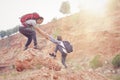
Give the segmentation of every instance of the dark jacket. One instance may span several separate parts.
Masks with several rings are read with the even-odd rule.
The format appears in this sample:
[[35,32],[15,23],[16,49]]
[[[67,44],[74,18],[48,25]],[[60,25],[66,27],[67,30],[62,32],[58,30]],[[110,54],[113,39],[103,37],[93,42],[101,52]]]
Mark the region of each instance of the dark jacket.
[[63,42],[55,39],[51,36],[48,37],[50,37],[50,41],[56,44],[55,52],[59,51],[58,50],[62,53],[67,53],[65,49],[63,47],[65,46],[61,45],[61,42]]

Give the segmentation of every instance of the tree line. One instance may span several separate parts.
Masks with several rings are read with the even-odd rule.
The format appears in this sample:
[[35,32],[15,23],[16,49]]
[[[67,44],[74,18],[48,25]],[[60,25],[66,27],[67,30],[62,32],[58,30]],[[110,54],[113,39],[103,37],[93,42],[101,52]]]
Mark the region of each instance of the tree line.
[[17,26],[11,29],[5,30],[1,30],[0,33],[0,37],[3,38],[6,36],[8,37],[13,34],[17,32],[18,32],[18,30],[19,26]]

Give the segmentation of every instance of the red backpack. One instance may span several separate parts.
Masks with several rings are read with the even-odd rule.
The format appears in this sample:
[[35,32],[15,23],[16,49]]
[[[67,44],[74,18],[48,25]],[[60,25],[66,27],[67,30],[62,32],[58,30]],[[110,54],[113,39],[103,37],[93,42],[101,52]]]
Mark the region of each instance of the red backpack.
[[24,23],[26,22],[26,21],[30,19],[36,19],[40,17],[38,13],[28,13],[30,14],[23,15],[20,20],[22,24],[26,27],[28,25]]

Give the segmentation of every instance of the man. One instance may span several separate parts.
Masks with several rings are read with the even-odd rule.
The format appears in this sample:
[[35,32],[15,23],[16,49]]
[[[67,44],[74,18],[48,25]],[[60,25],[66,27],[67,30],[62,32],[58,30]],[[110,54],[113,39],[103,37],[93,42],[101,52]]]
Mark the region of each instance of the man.
[[38,47],[36,35],[36,31],[41,34],[47,39],[49,39],[48,35],[43,31],[39,28],[40,24],[43,22],[44,18],[39,16],[36,18],[27,19],[24,23],[25,25],[20,26],[19,28],[19,32],[24,35],[24,36],[28,38],[28,39],[25,45],[24,50],[26,50],[32,41],[33,39],[34,43],[34,48],[37,49]]

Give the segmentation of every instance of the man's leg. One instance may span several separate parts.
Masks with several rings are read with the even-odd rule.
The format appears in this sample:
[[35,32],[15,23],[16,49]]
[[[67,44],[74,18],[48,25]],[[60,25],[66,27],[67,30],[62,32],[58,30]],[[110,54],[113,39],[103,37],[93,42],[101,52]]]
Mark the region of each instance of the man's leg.
[[66,69],[67,67],[65,63],[67,54],[66,53],[62,53],[62,57],[61,61],[62,63],[65,67]]
[[27,36],[28,39],[25,45],[25,49],[23,50],[26,50],[32,41],[32,36]]
[[[27,42],[26,42],[24,50],[26,50],[30,44],[32,40],[32,36],[34,35],[34,32],[31,28],[21,27],[19,29],[20,34],[21,33],[28,38]],[[36,34],[35,33],[35,35],[36,35]]]
[[34,30],[32,33],[32,38],[34,42],[34,48],[37,48],[37,43],[36,32]]

